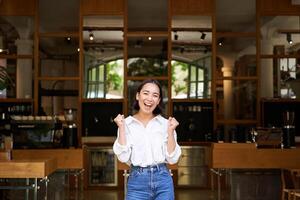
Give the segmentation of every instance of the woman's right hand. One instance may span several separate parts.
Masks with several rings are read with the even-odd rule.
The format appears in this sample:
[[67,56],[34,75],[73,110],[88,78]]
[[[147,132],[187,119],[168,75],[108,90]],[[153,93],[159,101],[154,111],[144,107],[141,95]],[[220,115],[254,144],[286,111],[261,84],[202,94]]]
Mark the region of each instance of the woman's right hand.
[[126,145],[125,130],[125,122],[124,115],[119,114],[115,117],[114,121],[117,125],[119,129],[119,136],[118,140],[119,144],[124,145]]
[[114,121],[120,129],[125,128],[125,124],[124,115],[119,114],[115,117]]

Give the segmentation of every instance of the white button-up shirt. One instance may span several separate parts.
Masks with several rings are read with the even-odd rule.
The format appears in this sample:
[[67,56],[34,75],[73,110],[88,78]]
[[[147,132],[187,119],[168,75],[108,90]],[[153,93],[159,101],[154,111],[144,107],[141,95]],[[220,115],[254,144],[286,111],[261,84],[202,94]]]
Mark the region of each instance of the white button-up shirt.
[[[118,139],[114,142],[113,149],[114,152],[117,156],[120,161],[129,165],[139,166],[144,167],[155,164],[164,163],[175,164],[178,160],[181,154],[181,149],[177,142],[177,136],[175,131],[173,135],[175,137],[176,145],[175,150],[170,154],[168,153],[167,148],[167,143],[168,135],[167,131],[168,125],[168,120],[161,116],[162,115],[158,115],[149,121],[146,127],[138,120],[131,116],[128,116],[125,120],[125,127],[126,145],[119,144]],[[118,131],[118,136],[119,138],[119,129]]]

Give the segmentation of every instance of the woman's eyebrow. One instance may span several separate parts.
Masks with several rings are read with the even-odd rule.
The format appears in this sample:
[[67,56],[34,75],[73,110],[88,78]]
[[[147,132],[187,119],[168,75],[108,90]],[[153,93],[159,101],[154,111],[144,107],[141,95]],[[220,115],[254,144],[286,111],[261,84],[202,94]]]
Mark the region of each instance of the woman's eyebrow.
[[[140,92],[146,92],[150,93],[150,91],[146,89],[145,89]],[[153,94],[159,95],[159,92],[153,92]]]

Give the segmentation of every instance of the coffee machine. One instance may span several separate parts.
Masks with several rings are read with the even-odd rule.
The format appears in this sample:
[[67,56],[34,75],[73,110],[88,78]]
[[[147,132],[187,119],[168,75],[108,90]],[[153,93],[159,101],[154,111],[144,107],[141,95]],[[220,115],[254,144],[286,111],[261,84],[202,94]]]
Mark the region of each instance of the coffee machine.
[[70,108],[64,110],[65,124],[63,130],[63,147],[67,148],[71,147],[75,147],[75,149],[78,145],[77,129],[76,120],[77,110],[75,109]]
[[284,111],[283,114],[283,120],[282,137],[282,147],[285,148],[291,148],[295,147],[295,125],[294,121],[295,117],[295,112],[291,111]]

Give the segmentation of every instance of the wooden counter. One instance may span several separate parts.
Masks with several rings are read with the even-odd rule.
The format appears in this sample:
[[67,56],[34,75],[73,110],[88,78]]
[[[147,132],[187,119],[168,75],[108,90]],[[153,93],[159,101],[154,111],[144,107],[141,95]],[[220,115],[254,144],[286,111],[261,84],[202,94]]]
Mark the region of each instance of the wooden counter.
[[83,149],[29,149],[27,150],[20,149],[16,150],[12,150],[12,158],[17,160],[18,159],[46,159],[53,158],[57,159],[57,169],[82,169],[84,168],[83,161]]
[[211,168],[249,169],[278,169],[282,168],[291,169],[300,169],[300,148],[290,149],[257,149],[254,143],[249,144],[243,143],[245,144],[239,143],[235,144],[231,143],[212,143],[212,149]]
[[0,161],[0,178],[43,178],[50,175],[52,173],[57,169],[57,160],[53,158],[49,158],[51,159],[34,159],[28,160],[20,159],[4,161]]

